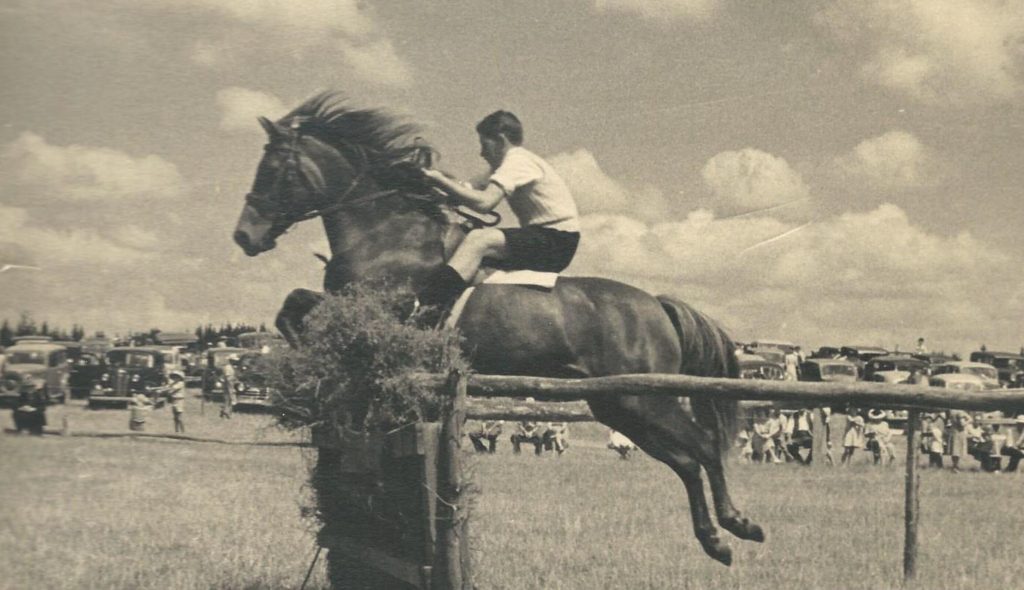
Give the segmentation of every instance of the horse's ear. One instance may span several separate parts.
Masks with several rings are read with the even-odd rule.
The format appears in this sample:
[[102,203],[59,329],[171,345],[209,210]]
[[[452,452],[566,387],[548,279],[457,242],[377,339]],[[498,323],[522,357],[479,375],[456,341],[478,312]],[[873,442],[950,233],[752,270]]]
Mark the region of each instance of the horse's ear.
[[262,117],[258,117],[259,122],[266,132],[271,140],[276,139],[284,135],[284,131],[280,126],[266,118],[261,116]]

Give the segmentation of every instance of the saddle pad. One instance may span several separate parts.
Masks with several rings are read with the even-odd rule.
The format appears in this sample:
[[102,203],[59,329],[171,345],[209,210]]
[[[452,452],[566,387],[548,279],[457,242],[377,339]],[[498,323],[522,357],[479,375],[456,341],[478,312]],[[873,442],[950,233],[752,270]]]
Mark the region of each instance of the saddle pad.
[[[511,284],[535,286],[553,290],[559,276],[558,273],[527,270],[519,270],[511,271],[495,270],[489,274],[481,284]],[[475,286],[469,286],[458,298],[453,305],[444,323],[449,328],[455,327],[462,313],[467,302],[475,289]]]

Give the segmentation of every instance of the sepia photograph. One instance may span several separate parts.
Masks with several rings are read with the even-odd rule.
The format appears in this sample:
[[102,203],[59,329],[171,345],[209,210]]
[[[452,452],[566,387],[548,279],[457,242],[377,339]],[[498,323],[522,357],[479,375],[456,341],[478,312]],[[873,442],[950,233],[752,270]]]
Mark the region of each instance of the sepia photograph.
[[660,589],[1009,589],[1024,583],[1024,200],[1024,3],[1019,0],[508,0],[1,0],[0,22],[0,590]]

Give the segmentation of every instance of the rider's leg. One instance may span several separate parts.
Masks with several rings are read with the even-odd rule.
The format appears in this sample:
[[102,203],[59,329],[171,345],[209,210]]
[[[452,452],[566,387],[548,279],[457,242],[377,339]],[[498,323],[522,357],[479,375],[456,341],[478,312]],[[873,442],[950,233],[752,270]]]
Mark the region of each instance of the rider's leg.
[[478,270],[484,258],[502,259],[508,255],[504,233],[495,227],[470,231],[447,263],[436,270],[428,277],[425,287],[418,294],[422,305],[445,305],[453,302],[466,287]]

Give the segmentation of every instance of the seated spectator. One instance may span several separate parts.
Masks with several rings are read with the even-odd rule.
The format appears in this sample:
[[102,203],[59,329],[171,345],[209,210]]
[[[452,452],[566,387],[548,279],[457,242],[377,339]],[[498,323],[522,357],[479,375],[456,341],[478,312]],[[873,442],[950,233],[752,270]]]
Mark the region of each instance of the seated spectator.
[[1017,416],[1015,421],[1019,430],[1016,439],[1002,448],[1002,455],[1009,457],[1009,461],[1006,470],[1008,472],[1016,472],[1021,458],[1024,457],[1024,414]]
[[742,463],[751,463],[753,451],[751,439],[752,437],[752,433],[748,428],[744,427],[738,431],[736,445],[739,449],[740,459]]
[[989,439],[991,443],[989,451],[988,463],[984,470],[995,473],[1001,472],[1001,460],[1003,448],[1006,446],[1008,436],[1000,432],[1000,424],[992,424]]
[[773,436],[780,428],[778,422],[772,419],[769,411],[765,408],[756,409],[752,432],[752,458],[754,462],[760,462],[777,463],[781,462],[774,450],[774,440]]
[[568,439],[569,434],[568,423],[564,422],[549,422],[544,433],[544,448],[547,450],[554,450],[560,457],[569,446]]
[[787,449],[788,454],[796,461],[803,464],[809,464],[811,460],[811,451],[805,460],[801,455],[799,449],[805,449],[812,450],[813,445],[812,422],[812,410],[806,409],[800,409],[791,416],[790,421],[793,431]]
[[[503,421],[499,420],[489,420],[480,423],[479,427],[469,432],[468,436],[476,452],[483,453],[495,453],[497,440],[503,429]],[[484,440],[487,443],[485,447]]]
[[629,453],[637,448],[635,444],[626,436],[614,430],[611,430],[609,436],[609,440],[607,447],[615,451],[619,454],[620,458],[624,460],[628,458]]
[[543,433],[539,424],[533,421],[524,420],[520,422],[517,427],[517,431],[511,435],[510,440],[513,446],[513,452],[520,455],[521,449],[520,445],[524,443],[531,443],[535,445],[535,455],[541,455],[544,447],[544,438]]
[[17,405],[12,412],[16,429],[19,434],[26,431],[30,434],[40,436],[44,434],[44,428],[47,423],[46,414],[47,400],[43,389],[29,384],[22,384]]
[[129,408],[130,412],[130,417],[129,428],[133,431],[144,431],[146,422],[150,411],[154,404],[145,394],[137,393],[132,397]]
[[883,463],[890,466],[895,459],[895,449],[891,440],[892,432],[885,418],[885,411],[873,409],[868,411],[868,418],[864,428],[864,434],[866,441],[866,448],[872,453],[874,465],[879,465]]

